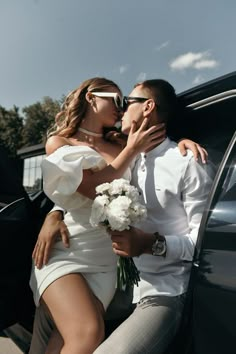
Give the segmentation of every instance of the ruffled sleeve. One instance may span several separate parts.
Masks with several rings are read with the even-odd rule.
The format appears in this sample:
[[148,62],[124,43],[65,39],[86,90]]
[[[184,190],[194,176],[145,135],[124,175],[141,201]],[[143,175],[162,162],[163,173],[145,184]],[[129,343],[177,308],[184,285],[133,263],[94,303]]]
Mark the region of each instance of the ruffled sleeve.
[[78,207],[79,199],[82,203],[86,198],[76,192],[83,178],[83,169],[89,169],[96,170],[104,168],[106,164],[105,160],[94,150],[86,146],[63,146],[44,159],[42,163],[44,190],[47,196],[56,204],[66,209],[73,207]]

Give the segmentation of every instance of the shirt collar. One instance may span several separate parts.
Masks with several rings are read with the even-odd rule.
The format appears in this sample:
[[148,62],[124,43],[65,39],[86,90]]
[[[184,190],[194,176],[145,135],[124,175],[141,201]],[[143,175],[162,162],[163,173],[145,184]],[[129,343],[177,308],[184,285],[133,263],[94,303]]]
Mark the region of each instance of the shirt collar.
[[166,150],[167,147],[171,141],[167,136],[166,139],[160,144],[153,149],[146,153],[141,153],[142,157],[143,156],[149,157],[153,155],[157,156],[155,155],[160,155],[162,151]]

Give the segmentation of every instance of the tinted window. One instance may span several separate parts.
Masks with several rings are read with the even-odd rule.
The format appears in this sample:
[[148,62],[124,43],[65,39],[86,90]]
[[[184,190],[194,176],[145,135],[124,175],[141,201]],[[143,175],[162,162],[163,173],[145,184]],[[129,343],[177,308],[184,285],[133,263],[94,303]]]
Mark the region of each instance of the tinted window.
[[236,145],[234,141],[234,146],[225,164],[225,166],[222,172],[222,175],[219,181],[216,193],[215,201],[213,209],[210,217],[208,223],[208,228],[217,227],[222,232],[236,232]]

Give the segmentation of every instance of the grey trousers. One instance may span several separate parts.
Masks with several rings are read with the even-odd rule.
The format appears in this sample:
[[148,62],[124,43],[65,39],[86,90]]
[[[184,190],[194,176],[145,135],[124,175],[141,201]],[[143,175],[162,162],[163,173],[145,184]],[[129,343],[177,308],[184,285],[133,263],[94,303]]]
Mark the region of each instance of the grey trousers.
[[185,295],[175,297],[157,296],[149,297],[145,298],[138,304],[133,312],[111,335],[95,350],[94,354],[105,354],[109,353],[116,354],[161,354],[165,352],[174,337],[179,326],[183,310]]
[[[184,304],[185,295],[174,297],[160,296],[146,297],[138,303],[133,312],[95,351],[94,354],[106,354],[110,353],[115,354],[162,354],[168,347],[176,333],[180,322]],[[33,337],[29,354],[44,354],[47,346],[48,341],[52,332],[54,325],[48,314],[47,315],[41,306],[36,311],[34,325]]]
[[41,305],[40,307],[36,308],[35,316],[34,321],[33,332],[31,344],[29,354],[45,354],[46,349],[51,335],[53,330],[55,327],[53,321],[49,315],[48,312],[47,314]]

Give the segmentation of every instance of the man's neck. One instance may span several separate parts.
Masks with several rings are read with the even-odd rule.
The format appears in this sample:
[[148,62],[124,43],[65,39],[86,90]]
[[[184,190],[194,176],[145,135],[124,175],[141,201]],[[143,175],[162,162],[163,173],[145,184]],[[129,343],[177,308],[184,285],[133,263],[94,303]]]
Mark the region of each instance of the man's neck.
[[151,148],[147,150],[145,150],[145,153],[147,153],[153,150],[158,146],[163,143],[163,142],[166,138],[165,136],[162,141],[158,143]]

